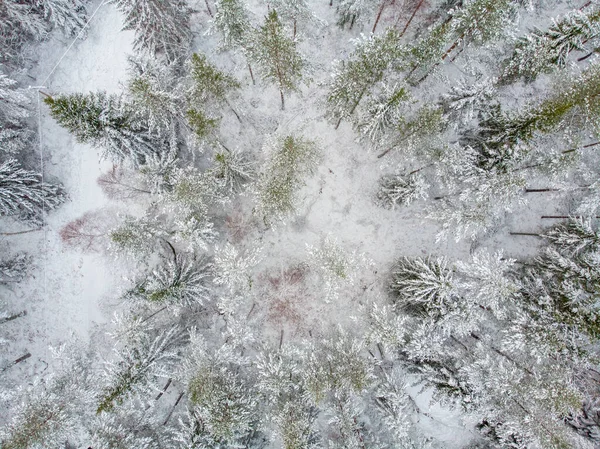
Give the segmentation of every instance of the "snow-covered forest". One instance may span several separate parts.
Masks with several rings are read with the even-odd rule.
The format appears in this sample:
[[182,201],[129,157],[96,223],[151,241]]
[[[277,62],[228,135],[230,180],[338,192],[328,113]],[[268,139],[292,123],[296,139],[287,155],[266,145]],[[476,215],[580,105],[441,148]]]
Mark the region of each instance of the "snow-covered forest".
[[600,1],[575,0],[0,0],[0,449],[600,449]]

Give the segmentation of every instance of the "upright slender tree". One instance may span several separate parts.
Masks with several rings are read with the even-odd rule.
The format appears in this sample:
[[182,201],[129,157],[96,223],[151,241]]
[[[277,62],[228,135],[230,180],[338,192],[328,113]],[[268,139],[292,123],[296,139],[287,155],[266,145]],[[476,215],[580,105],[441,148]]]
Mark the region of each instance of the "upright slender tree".
[[276,84],[280,91],[281,105],[282,111],[285,107],[284,92],[298,90],[300,82],[303,80],[306,63],[304,59],[297,50],[294,41],[284,34],[284,29],[275,10],[273,10],[266,16],[264,25],[255,32],[252,46],[251,59],[256,62],[260,68],[264,79],[268,80]]

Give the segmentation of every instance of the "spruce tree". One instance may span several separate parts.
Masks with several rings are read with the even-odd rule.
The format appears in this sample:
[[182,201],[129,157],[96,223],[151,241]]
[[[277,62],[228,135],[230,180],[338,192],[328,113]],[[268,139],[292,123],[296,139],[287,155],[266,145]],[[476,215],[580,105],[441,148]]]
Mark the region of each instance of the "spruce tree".
[[59,124],[71,132],[81,143],[90,143],[103,149],[105,157],[109,157],[116,162],[128,162],[136,166],[143,164],[148,158],[162,150],[162,143],[151,137],[146,129],[136,122],[132,113],[117,95],[108,95],[104,92],[97,93],[62,95],[44,98],[45,103],[49,105],[51,114]]
[[67,196],[63,189],[58,185],[42,182],[40,174],[23,168],[16,160],[10,159],[0,165],[0,215],[10,216],[39,225],[43,222],[43,213],[56,208],[66,200]]
[[297,50],[294,41],[284,34],[284,29],[274,9],[265,18],[265,24],[257,30],[254,35],[251,53],[251,59],[256,62],[262,73],[263,78],[276,84],[280,92],[282,111],[285,107],[284,92],[295,91],[299,89],[299,84],[303,79],[306,62]]
[[80,0],[41,0],[41,2],[45,18],[50,20],[54,27],[62,29],[65,34],[69,36],[74,36],[80,32],[85,26],[87,21],[85,4]]
[[183,0],[110,0],[125,16],[123,30],[135,30],[134,48],[139,51],[147,52],[151,58],[161,54],[169,61],[174,61],[186,53],[191,43],[192,35],[189,24],[189,17],[190,11],[186,4]]

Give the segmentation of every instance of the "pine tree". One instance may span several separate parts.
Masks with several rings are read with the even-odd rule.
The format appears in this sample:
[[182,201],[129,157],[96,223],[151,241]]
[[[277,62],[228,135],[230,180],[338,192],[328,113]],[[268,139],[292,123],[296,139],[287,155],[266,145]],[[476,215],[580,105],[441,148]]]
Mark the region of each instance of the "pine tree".
[[48,27],[43,18],[43,12],[38,5],[27,2],[22,2],[18,0],[7,0],[0,3],[0,60],[4,63],[12,64],[19,58],[22,47],[30,39],[41,40],[48,34]]
[[189,92],[190,101],[205,105],[210,104],[219,104],[225,101],[228,94],[232,91],[240,88],[240,83],[232,76],[221,71],[214,65],[209,62],[205,55],[194,53],[191,58],[189,64],[190,87]]
[[412,202],[419,199],[425,199],[427,196],[428,185],[423,177],[418,174],[410,174],[406,176],[397,174],[382,177],[379,181],[379,189],[376,195],[376,201],[378,205],[390,209],[394,209],[400,205],[404,205],[408,206]]
[[297,136],[288,136],[267,142],[266,149],[271,152],[266,166],[257,181],[258,204],[255,209],[255,213],[261,215],[266,223],[276,220],[282,220],[288,214],[295,211],[298,203],[298,191],[304,184],[304,178],[314,172],[320,158],[315,142]]
[[128,83],[128,93],[132,104],[131,108],[133,113],[141,116],[141,121],[147,124],[149,131],[153,133],[171,133],[175,124],[181,121],[184,99],[178,85],[178,79],[176,63],[166,65],[151,59],[140,57],[130,57],[129,61],[131,77]]
[[285,36],[283,27],[274,9],[265,18],[265,24],[255,32],[250,56],[252,60],[256,62],[262,72],[263,78],[276,84],[280,92],[282,111],[285,107],[284,93],[288,91],[296,91],[304,77],[303,72],[307,62],[298,52],[294,41]]
[[338,123],[342,120],[351,116],[365,94],[382,80],[386,72],[400,56],[402,50],[399,43],[399,33],[391,28],[381,35],[365,37],[355,41],[355,47],[348,60],[335,63],[332,78],[326,100],[327,104],[326,116]]
[[20,219],[38,225],[42,223],[44,213],[56,208],[67,200],[67,196],[61,186],[47,183],[41,181],[41,175],[33,171],[24,169],[15,159],[10,159],[0,165],[0,215],[9,216],[14,216]]
[[183,336],[179,328],[174,327],[155,335],[146,330],[136,337],[136,341],[124,347],[117,352],[118,363],[113,362],[107,365],[105,375],[106,379],[105,384],[98,398],[96,414],[109,412],[133,395],[152,392],[151,385],[157,378],[165,376],[165,372],[170,369],[180,360],[179,351]]
[[440,64],[460,45],[481,45],[499,37],[504,29],[508,24],[514,11],[514,5],[512,0],[473,0],[458,7],[451,9],[449,19],[439,23],[424,37],[419,40],[410,50],[409,54],[410,64],[410,71],[407,77],[411,84],[418,84],[424,80],[436,66]]
[[189,9],[184,1],[180,0],[165,1],[161,0],[110,0],[125,16],[123,30],[135,30],[134,48],[139,51],[147,52],[151,58],[161,54],[169,61],[175,61],[186,53],[191,43],[192,35],[189,25]]
[[506,83],[521,78],[532,82],[539,74],[551,71],[554,67],[561,68],[566,66],[570,54],[574,51],[586,51],[589,46],[597,41],[597,37],[600,32],[600,10],[592,7],[588,11],[577,10],[569,13],[561,19],[553,19],[552,24],[547,30],[534,29],[533,31],[517,40],[514,51],[510,58],[506,62],[500,82]]
[[572,218],[567,223],[558,225],[544,233],[544,236],[554,245],[562,251],[573,255],[592,250],[600,249],[600,236],[597,230],[594,230],[590,218]]
[[293,30],[292,39],[295,39],[297,34],[297,21],[311,21],[323,24],[326,24],[318,18],[311,9],[306,0],[266,0],[272,9],[276,10],[280,18],[285,21],[291,21],[293,24]]
[[355,283],[360,264],[359,258],[355,252],[352,253],[344,251],[336,240],[330,236],[326,236],[321,242],[319,246],[315,246],[307,245],[307,249],[309,264],[319,275],[323,281],[324,299],[326,303],[337,298],[344,286],[350,286]]
[[485,105],[490,104],[496,94],[496,90],[494,86],[494,79],[483,79],[474,83],[462,79],[458,84],[452,87],[449,93],[443,95],[442,100],[442,104],[445,113],[448,117],[450,122],[455,122],[455,126],[469,123]]
[[12,415],[10,422],[0,432],[0,444],[3,449],[62,449],[67,439],[71,437],[76,428],[72,413],[69,395],[54,388],[45,389],[41,383],[37,382],[26,393],[25,397],[21,401]]
[[252,285],[252,270],[260,261],[260,248],[245,252],[241,252],[228,242],[225,246],[216,248],[214,260],[215,268],[215,274],[214,283],[217,285],[223,285],[233,294],[248,292]]
[[255,164],[248,161],[247,156],[242,152],[238,150],[224,150],[215,154],[214,163],[212,170],[213,174],[224,190],[230,194],[240,192],[243,188],[244,184],[254,179],[255,175]]
[[339,16],[336,24],[342,28],[349,23],[349,29],[352,29],[354,24],[360,17],[370,13],[374,9],[375,3],[368,0],[342,0],[336,4],[336,12]]
[[448,266],[446,258],[417,258],[411,259],[404,257],[399,259],[393,269],[393,279],[390,289],[395,295],[398,306],[410,310],[414,308],[419,309],[433,310],[441,315],[452,303],[457,292],[457,288],[452,271]]
[[19,253],[10,257],[0,260],[0,284],[13,283],[21,282],[27,275],[33,267],[33,257],[25,253]]
[[112,247],[117,251],[133,256],[142,257],[146,256],[156,249],[158,239],[164,235],[164,232],[156,226],[156,221],[145,217],[137,219],[128,215],[122,224],[118,227],[109,232]]
[[147,278],[130,291],[127,296],[152,302],[185,307],[185,306],[202,305],[209,297],[210,290],[207,285],[212,273],[212,265],[204,257],[196,261],[188,255],[177,254],[172,260],[163,260],[161,264],[152,271]]
[[587,127],[596,128],[600,111],[600,104],[597,99],[600,94],[600,65],[594,64],[562,86],[537,105],[526,108],[523,112],[507,113],[502,112],[499,105],[493,106],[480,123],[480,129],[476,132],[466,136],[464,140],[480,152],[481,156],[480,165],[484,168],[489,169],[498,168],[502,170],[506,170],[526,155],[527,148],[518,146],[527,144],[538,134],[546,134],[552,132],[568,118],[570,122],[566,128],[579,130]]
[[147,158],[161,151],[163,144],[150,136],[147,131],[135,121],[132,113],[117,95],[108,95],[104,92],[97,93],[64,95],[53,97],[48,97],[43,101],[50,106],[51,114],[59,124],[74,134],[80,142],[89,143],[103,148],[105,157],[110,157],[117,162],[125,161],[137,166],[143,164]]
[[32,133],[28,128],[26,120],[30,115],[28,108],[30,101],[24,90],[17,87],[17,82],[11,79],[4,74],[0,73],[0,103],[1,107],[0,116],[0,151],[10,154],[16,154],[20,153],[30,144],[32,137]]
[[186,362],[185,369],[189,378],[187,385],[190,397],[192,416],[200,418],[201,425],[196,438],[198,442],[203,441],[207,444],[234,446],[249,437],[255,426],[257,420],[256,409],[257,405],[255,394],[252,390],[249,381],[240,370],[240,366],[243,360],[233,354],[233,348],[226,344],[215,350],[209,349],[206,343],[197,334],[193,333],[191,339],[190,356]]
[[28,107],[30,100],[26,95],[24,90],[17,87],[17,82],[13,80],[3,73],[0,73],[0,103],[2,106],[0,113],[0,121],[2,127],[21,124],[24,119],[29,117],[30,113]]
[[390,88],[385,84],[382,85],[382,94],[375,99],[371,99],[365,108],[364,114],[360,117],[359,122],[356,126],[362,135],[367,137],[374,146],[379,146],[385,135],[399,125],[403,118],[407,104],[412,99],[406,88],[397,84]]
[[216,12],[213,20],[213,26],[221,35],[221,48],[229,50],[241,48],[246,48],[249,34],[252,28],[248,17],[249,13],[245,4],[242,0],[217,0],[215,3]]

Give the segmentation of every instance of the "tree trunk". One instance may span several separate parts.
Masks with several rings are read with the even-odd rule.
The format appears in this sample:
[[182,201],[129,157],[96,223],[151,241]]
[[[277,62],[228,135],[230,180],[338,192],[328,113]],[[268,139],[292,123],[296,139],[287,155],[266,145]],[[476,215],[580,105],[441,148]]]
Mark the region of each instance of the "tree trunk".
[[295,18],[293,21],[293,39],[294,41],[296,37],[297,27],[297,21]]
[[242,121],[239,115],[235,109],[232,106],[229,102],[228,100],[225,100],[226,103],[235,115],[239,122],[242,123]]
[[250,63],[246,64],[248,65],[249,72],[254,86],[255,85],[256,85],[255,79],[253,73]]
[[163,424],[163,425],[167,425],[175,409],[181,400],[184,395],[183,391],[182,393],[180,393],[175,403],[169,413]]
[[354,23],[355,23],[356,15],[353,15],[352,18],[350,25],[349,30],[352,30]]
[[27,353],[22,356],[6,365],[0,370],[0,373],[4,372],[11,368],[11,367],[16,365],[21,362],[31,357],[31,353]]
[[[560,219],[579,218],[584,218],[586,217],[579,216],[557,215],[555,216],[541,216],[541,219]],[[595,218],[600,218],[600,216],[595,216]]]
[[387,0],[383,0],[379,9],[372,29],[372,33],[375,33],[376,29],[382,14],[384,10],[387,3]]
[[43,230],[43,226],[39,228],[24,231],[14,232],[6,232],[0,233],[0,235],[4,236],[8,236],[25,234],[39,231]]
[[16,319],[23,316],[27,315],[27,312],[28,311],[24,310],[20,312],[1,319],[0,320],[0,324],[4,324],[5,323]]
[[214,17],[211,9],[209,5],[208,0],[205,0],[206,7],[209,14],[211,18]]
[[285,104],[283,91],[280,88],[281,105],[281,109],[282,111],[285,110]]
[[414,18],[424,2],[424,0],[420,0],[418,4],[411,15],[409,19],[405,25],[401,33],[400,32],[400,37],[404,35]]
[[540,234],[536,233],[517,232],[510,232],[509,235],[518,236],[532,236],[541,237]]
[[539,193],[555,191],[560,191],[560,189],[545,188],[543,189],[525,189],[525,193]]

